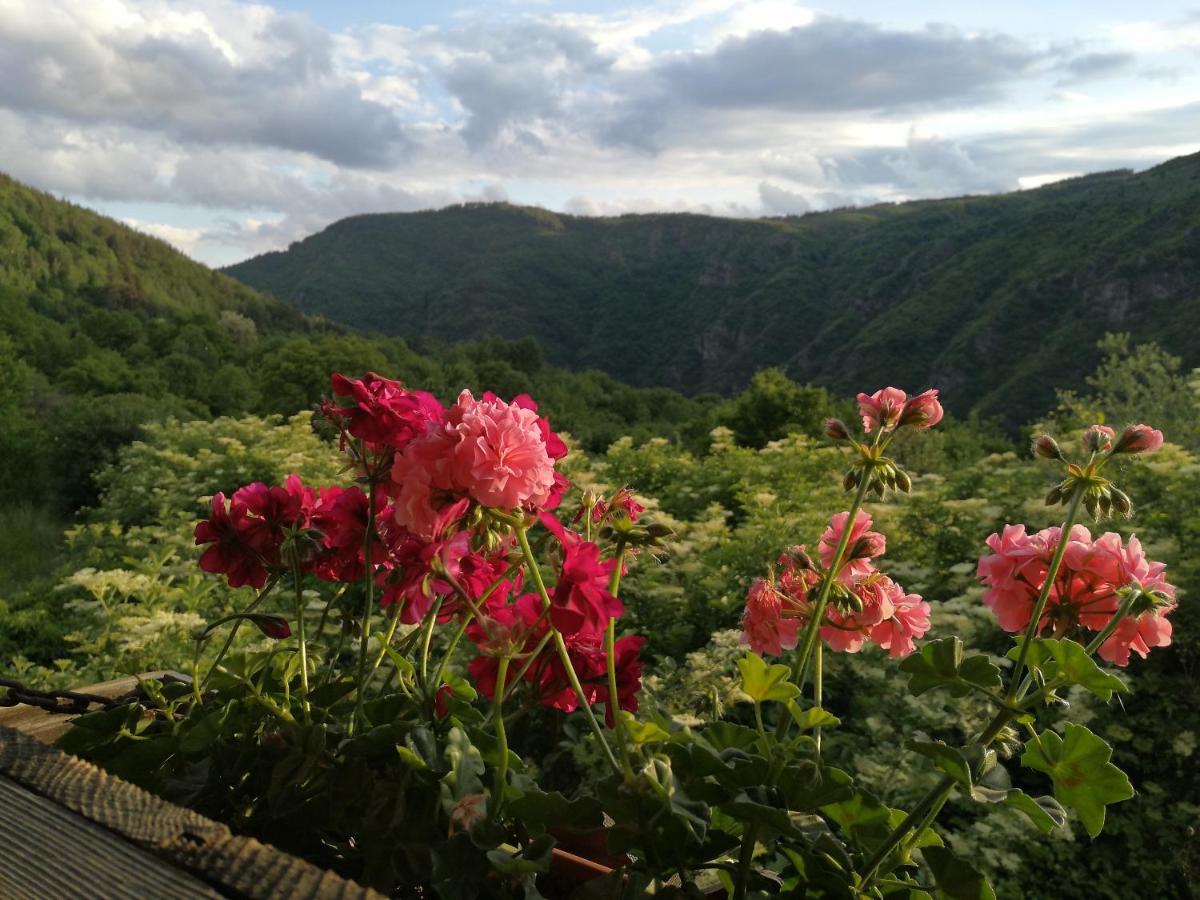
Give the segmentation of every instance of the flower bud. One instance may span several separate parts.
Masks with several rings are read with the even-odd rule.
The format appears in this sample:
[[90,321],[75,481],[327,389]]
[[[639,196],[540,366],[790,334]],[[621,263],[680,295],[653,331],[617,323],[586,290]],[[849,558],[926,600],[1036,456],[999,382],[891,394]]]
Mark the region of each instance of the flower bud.
[[1060,504],[1064,498],[1064,493],[1061,484],[1053,488],[1047,495],[1045,499],[1045,506],[1052,506]]
[[905,471],[898,469],[896,473],[896,489],[905,494],[910,493],[912,488],[912,481],[910,477]]
[[845,424],[837,419],[831,418],[824,421],[824,432],[827,437],[834,440],[848,440],[850,435]]
[[272,614],[253,613],[246,616],[265,636],[277,640],[281,640],[290,637],[292,633],[288,622],[284,617]]
[[1162,432],[1143,424],[1129,425],[1117,440],[1112,452],[1116,454],[1121,453],[1152,453],[1160,449],[1164,441]]
[[1037,456],[1044,459],[1064,461],[1065,458],[1059,446],[1055,440],[1048,435],[1039,435],[1032,444],[1032,452]]
[[1084,433],[1082,440],[1084,451],[1096,453],[1107,452],[1112,446],[1112,439],[1115,434],[1112,428],[1098,424],[1089,427]]
[[1128,517],[1132,515],[1132,502],[1128,495],[1124,492],[1114,487],[1111,491],[1112,504],[1114,509],[1123,516]]
[[862,475],[858,469],[849,469],[843,479],[843,487],[846,492],[850,491],[854,489],[859,485]]

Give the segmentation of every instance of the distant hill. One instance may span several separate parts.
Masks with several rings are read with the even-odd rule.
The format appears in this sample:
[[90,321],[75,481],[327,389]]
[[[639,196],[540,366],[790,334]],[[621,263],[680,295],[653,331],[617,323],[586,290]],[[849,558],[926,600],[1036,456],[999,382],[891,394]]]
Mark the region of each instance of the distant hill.
[[955,411],[1000,415],[1012,425],[1042,412],[1053,402],[1053,388],[1077,384],[1096,364],[1095,342],[1107,331],[1130,331],[1136,338],[1157,340],[1192,364],[1200,363],[1200,154],[1135,174],[1125,170],[1091,175],[1013,194],[883,205],[778,219],[736,220],[684,214],[583,218],[502,204],[474,204],[430,212],[356,216],[338,222],[282,252],[269,253],[228,268],[228,274],[304,309],[356,327],[412,338],[537,337],[551,362],[570,367],[597,367],[633,384],[671,386],[687,392],[738,390],[757,368],[777,364],[798,380],[821,384],[841,393],[892,382],[910,389],[939,385]]
[[714,404],[694,401],[667,389],[634,389],[598,372],[569,373],[545,364],[539,345],[530,340],[429,347],[417,354],[401,338],[352,334],[346,327],[310,316],[193,261],[156,238],[0,175],[0,422],[0,506],[31,504],[66,514],[96,499],[92,473],[112,458],[119,447],[139,437],[142,423],[168,418],[193,419],[250,412],[295,414],[328,393],[330,373],[374,370],[452,399],[463,387],[495,390],[508,397],[527,391],[537,396],[554,421],[590,448],[602,448],[620,435],[706,434]]

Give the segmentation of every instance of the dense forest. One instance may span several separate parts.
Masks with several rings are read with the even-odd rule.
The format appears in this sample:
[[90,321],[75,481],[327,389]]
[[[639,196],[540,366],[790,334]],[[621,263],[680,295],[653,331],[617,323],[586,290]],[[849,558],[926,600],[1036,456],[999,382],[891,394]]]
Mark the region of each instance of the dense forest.
[[[1194,765],[1200,737],[1200,620],[1190,602],[1200,540],[1200,422],[1191,331],[1199,226],[1186,200],[1200,187],[1197,157],[1137,175],[1113,173],[1006,197],[925,203],[758,223],[661,216],[588,221],[499,206],[348,220],[280,255],[250,263],[281,278],[265,286],[318,318],[192,262],[159,241],[9,180],[0,181],[0,365],[5,425],[0,440],[0,664],[31,684],[75,687],[124,673],[187,667],[196,630],[243,606],[245,597],[198,568],[194,532],[214,493],[299,473],[308,484],[337,481],[336,436],[313,412],[334,371],[383,373],[451,401],[462,388],[532,395],[571,447],[563,468],[578,488],[602,493],[627,485],[674,537],[662,554],[640,557],[625,592],[626,627],[646,636],[643,713],[667,724],[718,718],[736,704],[740,606],[767,559],[819,529],[838,504],[847,455],[821,434],[825,416],[854,417],[853,388],[937,386],[962,416],[892,450],[914,477],[911,497],[871,500],[869,510],[887,531],[890,570],[933,605],[933,638],[957,634],[1002,664],[1006,638],[983,606],[975,567],[986,535],[1013,521],[1040,528],[1061,520],[1039,500],[1053,483],[1026,443],[1034,426],[1067,441],[1091,422],[1152,421],[1170,443],[1147,462],[1124,463],[1119,478],[1138,501],[1135,517],[1095,527],[1137,534],[1181,589],[1174,644],[1131,666],[1128,708],[1071,690],[1058,721],[1085,724],[1112,744],[1140,794],[1111,808],[1106,832],[1092,842],[1078,825],[1034,845],[1025,820],[1012,809],[982,818],[975,804],[955,799],[943,820],[949,845],[987,870],[1004,900],[1037,895],[1050,876],[1087,871],[1062,897],[1190,897],[1200,866],[1193,830],[1200,808]],[[847,724],[827,737],[828,754],[892,806],[912,804],[935,773],[875,754],[923,726],[965,736],[988,712],[979,697],[909,696],[880,651],[831,657],[825,674],[828,710]],[[577,731],[549,729],[558,772],[589,785],[596,748]],[[745,390],[726,396],[623,383],[636,383]],[[335,603],[331,585],[310,583],[312,605]],[[738,352],[701,361],[698,345]],[[258,648],[263,640],[243,629],[238,648]],[[437,273],[454,267],[465,273],[454,286]],[[476,333],[454,334],[453,321],[476,323]]]
[[674,213],[590,219],[507,205],[471,205],[432,212],[355,216],[289,247],[230,267],[226,272],[309,312],[381,333],[459,339],[536,336],[553,363],[573,368],[596,367],[630,383],[695,391],[740,389],[760,367],[779,366],[792,378],[848,394],[868,383],[941,384],[953,412],[999,418],[1018,427],[1053,402],[1055,388],[1077,387],[1098,361],[1094,345],[1106,331],[1128,331],[1195,362],[1200,356],[1200,223],[1200,156],[1192,154],[1139,173],[1116,171],[1072,179],[1019,193],[881,205],[777,219],[735,220]]

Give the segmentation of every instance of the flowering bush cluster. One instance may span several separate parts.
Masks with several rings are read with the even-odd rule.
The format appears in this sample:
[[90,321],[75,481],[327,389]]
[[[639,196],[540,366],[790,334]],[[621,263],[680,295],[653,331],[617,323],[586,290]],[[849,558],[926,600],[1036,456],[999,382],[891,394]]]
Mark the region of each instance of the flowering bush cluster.
[[[360,380],[335,374],[325,412],[355,483],[347,487],[255,483],[212,498],[211,515],[195,527],[201,568],[256,591],[244,608],[198,633],[192,683],[153,691],[142,705],[84,718],[66,744],[125,771],[140,765],[146,784],[183,793],[238,825],[386,890],[446,896],[533,896],[562,889],[553,872],[554,847],[581,832],[599,832],[614,873],[599,896],[663,892],[663,879],[680,874],[690,895],[706,883],[731,895],[991,897],[975,867],[946,848],[933,825],[951,794],[1018,810],[1043,832],[1066,826],[1070,809],[1093,836],[1101,830],[1107,806],[1133,795],[1104,741],[1079,724],[1038,730],[1037,713],[1073,685],[1106,700],[1127,686],[1093,657],[1121,664],[1169,642],[1175,591],[1135,538],[1092,534],[1078,519],[1132,514],[1132,500],[1104,474],[1112,458],[1157,450],[1163,436],[1146,426],[1088,428],[1077,463],[1049,438],[1038,438],[1033,451],[1066,467],[1047,502],[1066,506],[1063,524],[1031,534],[1016,524],[989,538],[977,571],[1000,627],[1016,634],[1008,673],[952,638],[929,641],[932,605],[881,569],[888,541],[864,505],[912,489],[912,479],[888,452],[898,432],[933,429],[944,417],[936,390],[910,396],[894,387],[858,396],[862,432],[831,419],[825,431],[849,459],[842,486],[851,498],[809,545],[790,545],[747,593],[741,627],[751,652],[738,660],[740,707],[693,726],[639,712],[645,638],[619,632],[626,613],[620,585],[629,572],[667,547],[671,534],[628,489],[584,493],[569,524],[558,513],[572,486],[558,468],[568,449],[530,399],[462,394],[447,408],[427,394],[370,373]],[[962,746],[914,733],[904,747],[940,773],[936,785],[909,811],[893,809],[822,756],[822,735],[840,724],[825,708],[822,653],[861,653],[870,644],[898,663],[914,695],[936,690],[981,697],[995,709],[991,722]],[[592,793],[553,791],[555,754],[538,733],[564,731],[568,744],[589,744],[605,771],[589,778]],[[276,642],[268,651],[231,654],[233,634],[247,621]],[[1014,763],[1048,778],[1053,795],[1035,797],[1012,785]],[[309,578],[333,583],[338,589],[324,609],[311,609],[304,585]],[[201,648],[229,627],[207,672],[200,672]],[[291,593],[293,602],[268,613],[267,599]]]

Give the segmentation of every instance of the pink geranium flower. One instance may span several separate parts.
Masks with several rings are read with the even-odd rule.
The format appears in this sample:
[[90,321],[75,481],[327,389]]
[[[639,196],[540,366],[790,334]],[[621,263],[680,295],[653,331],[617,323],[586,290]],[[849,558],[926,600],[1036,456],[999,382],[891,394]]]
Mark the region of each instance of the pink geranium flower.
[[338,373],[331,377],[332,390],[335,396],[344,397],[353,401],[353,405],[344,407],[327,404],[322,408],[328,417],[343,425],[350,434],[372,444],[389,446],[399,450],[437,424],[445,421],[445,410],[431,394],[421,391],[408,391],[397,381],[384,378],[372,372],[361,379],[350,379]]
[[477,401],[465,390],[449,414],[449,429],[456,439],[451,451],[449,465],[452,482],[483,506],[505,509],[527,507],[539,508],[547,502],[554,484],[554,464],[535,411],[514,403],[506,404],[494,397]]
[[938,399],[938,390],[931,389],[909,399],[905,403],[899,418],[899,426],[911,426],[921,429],[928,429],[938,424],[944,416],[944,411]]
[[196,524],[194,535],[196,546],[210,545],[201,556],[199,563],[203,571],[227,576],[231,588],[249,584],[256,589],[262,589],[268,575],[263,552],[269,553],[270,534],[254,527],[245,504],[238,501],[231,502],[227,508],[224,493],[217,493],[211,499],[211,518]]
[[587,541],[572,545],[564,545],[564,560],[557,584],[552,595],[551,618],[556,628],[565,635],[601,635],[606,628],[609,619],[619,617],[625,611],[622,602],[609,592],[608,587],[616,561],[600,559],[600,546]]
[[[869,530],[872,524],[872,517],[863,510],[858,510],[838,577],[843,580],[867,575],[874,570],[870,560],[883,554],[886,550],[886,539],[883,534]],[[849,518],[849,511],[834,514],[820,538],[818,547],[821,564],[827,569],[833,565],[835,553]]]
[[892,600],[893,612],[891,617],[872,627],[870,631],[870,639],[882,648],[888,650],[891,658],[900,658],[913,652],[917,648],[913,639],[923,637],[930,628],[930,605],[918,595],[899,592]]
[[757,580],[751,587],[748,593],[742,618],[743,640],[756,652],[763,655],[779,656],[786,650],[796,647],[801,621],[797,618],[784,618],[782,614],[785,598],[775,586],[766,580]]
[[865,432],[870,433],[879,427],[888,432],[898,426],[907,398],[906,392],[894,387],[888,387],[871,394],[859,393],[856,398],[859,405],[859,411]]
[[1143,658],[1147,657],[1151,648],[1168,646],[1171,642],[1172,625],[1166,617],[1174,607],[1161,607],[1135,616],[1128,617],[1120,622],[1112,634],[1101,646],[1097,652],[1100,657],[1121,667],[1127,666],[1134,651]]

